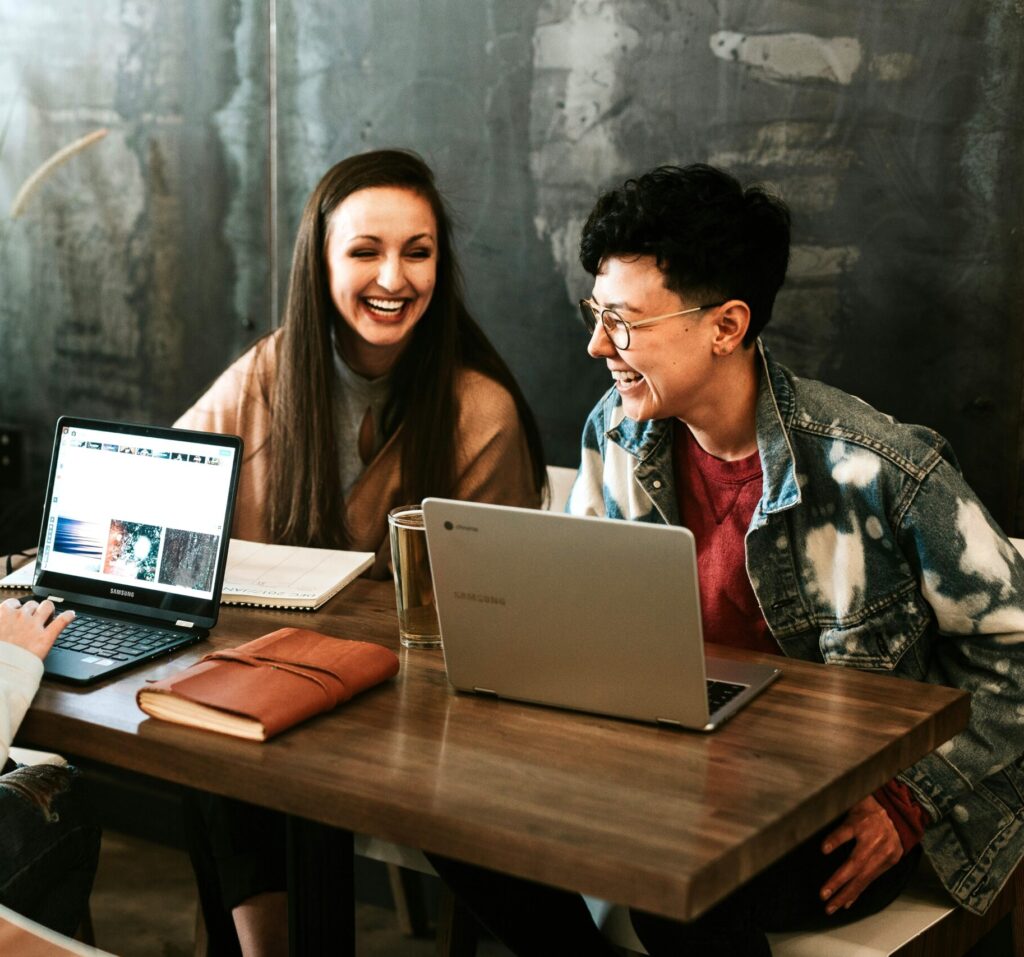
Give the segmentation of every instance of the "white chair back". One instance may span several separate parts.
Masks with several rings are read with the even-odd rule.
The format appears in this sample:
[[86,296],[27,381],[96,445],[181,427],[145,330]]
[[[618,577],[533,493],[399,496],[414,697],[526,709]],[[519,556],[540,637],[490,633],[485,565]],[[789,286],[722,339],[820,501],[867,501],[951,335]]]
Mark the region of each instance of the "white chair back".
[[563,512],[568,499],[571,489],[577,473],[575,469],[548,465],[547,470],[548,489],[542,506],[545,510]]

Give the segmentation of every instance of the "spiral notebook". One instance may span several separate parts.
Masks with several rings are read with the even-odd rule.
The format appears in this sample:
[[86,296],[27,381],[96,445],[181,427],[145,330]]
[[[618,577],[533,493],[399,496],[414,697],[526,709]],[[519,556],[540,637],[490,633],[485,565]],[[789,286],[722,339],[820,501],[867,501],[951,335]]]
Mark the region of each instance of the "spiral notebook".
[[[265,544],[231,538],[220,603],[297,610],[315,610],[372,566],[374,553]],[[30,590],[33,583],[35,563],[31,561],[0,581],[0,588]]]
[[375,557],[373,553],[341,550],[267,544],[231,539],[222,594],[222,603],[287,609],[314,610],[318,608],[371,566]]

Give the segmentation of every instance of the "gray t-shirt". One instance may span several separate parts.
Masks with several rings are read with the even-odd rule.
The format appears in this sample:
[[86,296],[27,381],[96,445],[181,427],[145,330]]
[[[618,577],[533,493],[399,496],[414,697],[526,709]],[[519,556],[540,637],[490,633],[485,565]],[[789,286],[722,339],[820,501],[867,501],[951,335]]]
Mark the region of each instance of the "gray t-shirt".
[[384,444],[383,413],[391,394],[391,374],[374,379],[368,379],[355,372],[344,362],[335,348],[334,353],[335,373],[333,395],[335,421],[338,432],[339,466],[341,486],[346,496],[366,467],[359,454],[359,435],[367,410],[372,410],[373,426],[372,459]]

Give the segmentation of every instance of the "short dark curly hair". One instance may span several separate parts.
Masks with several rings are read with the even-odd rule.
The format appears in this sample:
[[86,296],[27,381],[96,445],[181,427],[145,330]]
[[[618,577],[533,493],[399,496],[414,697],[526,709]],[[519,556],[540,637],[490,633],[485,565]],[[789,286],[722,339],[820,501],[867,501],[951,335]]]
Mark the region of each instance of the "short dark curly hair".
[[784,202],[759,185],[744,187],[733,176],[703,163],[686,166],[661,166],[600,196],[583,229],[580,246],[580,261],[589,274],[596,276],[603,261],[612,256],[654,255],[669,289],[707,302],[734,298],[746,302],[752,314],[744,345],[752,344],[770,319],[775,298],[784,280],[788,264],[790,240],[790,213]]

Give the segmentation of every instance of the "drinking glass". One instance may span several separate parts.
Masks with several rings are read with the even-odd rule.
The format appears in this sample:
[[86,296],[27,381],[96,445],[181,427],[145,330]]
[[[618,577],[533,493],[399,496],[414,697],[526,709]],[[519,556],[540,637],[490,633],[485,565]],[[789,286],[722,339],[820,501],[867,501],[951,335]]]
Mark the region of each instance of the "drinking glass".
[[409,648],[435,648],[441,645],[440,629],[435,604],[422,508],[414,505],[396,507],[389,512],[388,520],[400,637],[402,645]]

